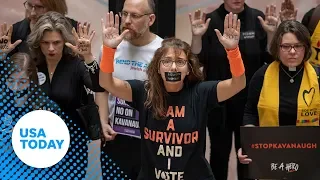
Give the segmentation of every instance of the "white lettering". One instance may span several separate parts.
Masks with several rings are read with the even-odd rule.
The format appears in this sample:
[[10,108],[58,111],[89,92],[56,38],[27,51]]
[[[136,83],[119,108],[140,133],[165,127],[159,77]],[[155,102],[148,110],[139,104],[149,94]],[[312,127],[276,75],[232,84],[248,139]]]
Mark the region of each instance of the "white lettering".
[[122,118],[115,117],[115,124],[118,125],[129,127],[134,128],[139,128],[139,122],[135,120],[131,120]]
[[158,170],[156,167],[155,170],[156,179],[167,180],[183,180],[183,178],[184,172],[174,172],[166,171]]

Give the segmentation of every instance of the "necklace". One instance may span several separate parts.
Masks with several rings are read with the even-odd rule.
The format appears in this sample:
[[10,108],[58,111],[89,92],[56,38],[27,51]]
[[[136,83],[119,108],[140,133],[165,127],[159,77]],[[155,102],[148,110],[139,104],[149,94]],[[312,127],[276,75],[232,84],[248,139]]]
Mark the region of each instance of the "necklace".
[[290,81],[289,79],[290,83],[294,83],[294,77],[296,76],[301,72],[302,68],[301,66],[300,70],[293,76],[289,76],[291,75],[285,71],[281,65],[280,64],[281,69],[285,72],[286,75],[290,77]]

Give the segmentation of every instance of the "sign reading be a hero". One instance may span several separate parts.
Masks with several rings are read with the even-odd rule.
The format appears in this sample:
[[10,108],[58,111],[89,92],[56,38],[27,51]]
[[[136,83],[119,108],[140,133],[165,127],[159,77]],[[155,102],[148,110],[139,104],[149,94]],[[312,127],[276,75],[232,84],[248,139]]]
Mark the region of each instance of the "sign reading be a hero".
[[320,127],[305,127],[287,126],[285,127],[241,127],[241,141],[244,155],[245,153],[252,161],[248,166],[246,170],[247,178],[254,179],[297,179],[320,180]]

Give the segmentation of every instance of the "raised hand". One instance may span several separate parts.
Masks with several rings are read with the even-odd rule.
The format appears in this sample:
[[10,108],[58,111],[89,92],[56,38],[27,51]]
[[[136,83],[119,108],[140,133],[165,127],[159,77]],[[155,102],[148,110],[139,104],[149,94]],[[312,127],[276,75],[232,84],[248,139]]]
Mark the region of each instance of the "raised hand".
[[277,28],[278,24],[279,21],[277,16],[276,15],[276,7],[275,5],[271,5],[266,7],[265,16],[265,20],[260,16],[258,16],[258,18],[264,30],[268,33],[274,33]]
[[5,23],[0,25],[0,54],[7,54],[11,52],[14,48],[22,42],[22,40],[19,40],[15,41],[12,45],[11,40],[11,39],[13,28],[11,24],[8,30],[7,28],[7,24]]
[[224,31],[223,36],[218,29],[215,29],[215,31],[221,44],[223,45],[225,49],[229,49],[229,50],[237,48],[239,42],[240,36],[240,25],[241,27],[240,21],[237,17],[237,15],[231,12],[225,16],[224,25]]
[[104,19],[101,19],[101,23],[103,35],[102,36],[103,40],[103,44],[108,47],[112,48],[116,48],[121,42],[124,38],[126,34],[126,33],[130,32],[127,29],[119,35],[119,17],[116,13],[115,17],[112,11],[109,13],[107,13],[106,20],[106,25],[103,20]]
[[281,5],[281,11],[279,13],[280,19],[281,21],[290,20],[296,20],[297,18],[297,11],[299,10],[295,9],[293,2],[291,1],[293,0],[284,0],[282,4]]
[[198,10],[194,12],[194,16],[192,19],[192,15],[193,14],[189,13],[189,17],[191,26],[192,34],[194,36],[201,36],[207,31],[209,23],[211,19],[209,17],[206,21],[206,14],[204,13],[203,12],[201,16],[201,10]]
[[93,38],[95,34],[95,31],[91,31],[91,33],[89,33],[90,27],[90,23],[86,23],[86,21],[83,25],[80,23],[78,23],[78,34],[75,29],[75,28],[72,29],[72,33],[76,40],[76,45],[72,45],[71,43],[67,42],[66,45],[67,47],[71,48],[74,52],[83,56],[90,56],[92,55],[91,48],[91,43]]

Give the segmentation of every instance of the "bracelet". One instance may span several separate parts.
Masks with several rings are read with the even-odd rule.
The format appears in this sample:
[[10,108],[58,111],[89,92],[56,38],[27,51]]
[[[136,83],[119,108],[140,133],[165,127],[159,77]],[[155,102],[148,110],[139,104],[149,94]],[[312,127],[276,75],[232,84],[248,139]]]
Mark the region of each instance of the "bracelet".
[[95,74],[95,70],[98,70],[98,62],[97,64],[96,59],[93,59],[95,60],[91,63],[90,64],[90,65],[84,62],[84,64],[88,71],[91,71],[92,74]]

